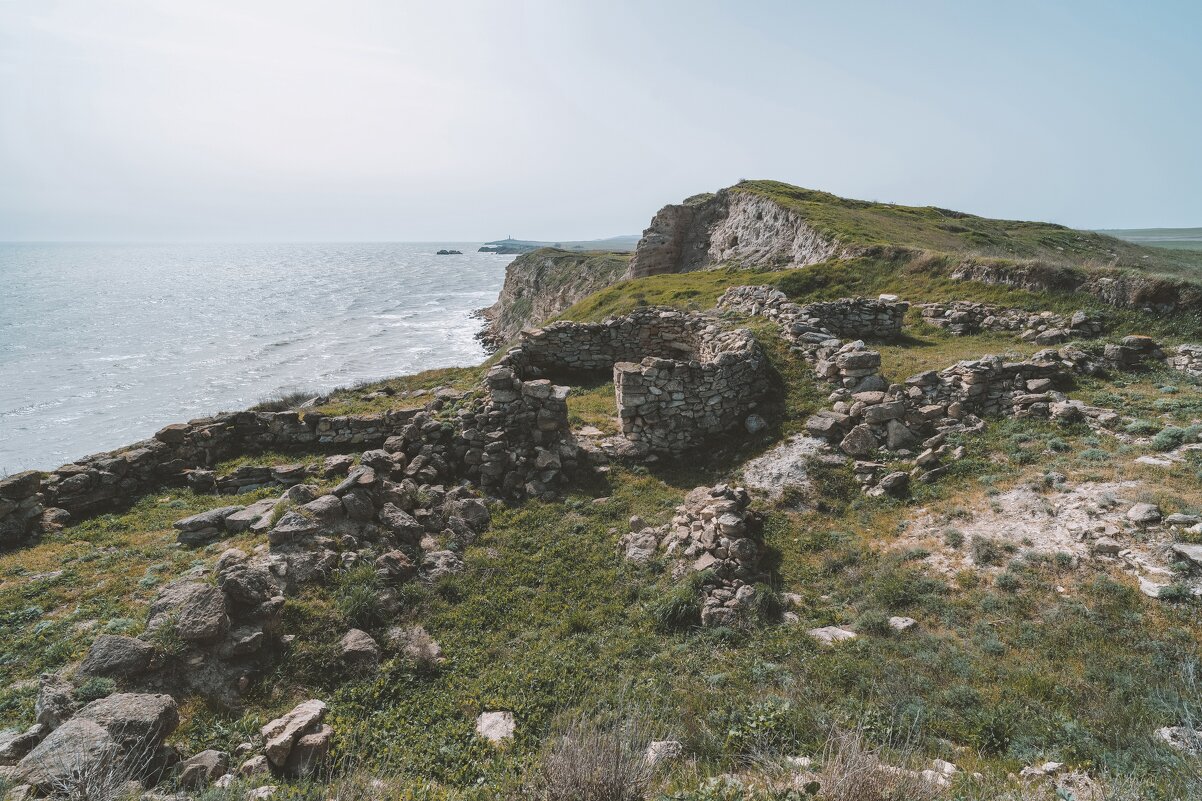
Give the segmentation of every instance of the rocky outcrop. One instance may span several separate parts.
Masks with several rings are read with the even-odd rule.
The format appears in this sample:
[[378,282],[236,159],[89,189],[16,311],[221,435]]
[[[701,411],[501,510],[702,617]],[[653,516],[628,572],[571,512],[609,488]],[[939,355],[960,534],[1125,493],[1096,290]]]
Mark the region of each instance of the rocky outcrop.
[[581,299],[622,279],[627,271],[629,254],[598,252],[571,252],[548,248],[544,248],[521,255],[507,266],[504,285],[496,302],[479,313],[488,323],[479,338],[491,347],[499,347],[513,339],[524,328],[541,323],[562,312]]
[[801,215],[762,195],[731,186],[714,194],[697,195],[681,203],[666,206],[657,213],[643,235],[630,262],[629,277],[639,278],[658,274],[688,272],[723,263],[734,263],[749,267],[799,267],[841,257],[857,255],[860,251],[817,229]]
[[1120,308],[1164,312],[1180,309],[1202,309],[1202,285],[1182,280],[1115,270],[1092,270],[1034,262],[1021,262],[966,260],[951,270],[952,279],[1002,285],[1038,292],[1053,291],[1086,293],[1109,305]]

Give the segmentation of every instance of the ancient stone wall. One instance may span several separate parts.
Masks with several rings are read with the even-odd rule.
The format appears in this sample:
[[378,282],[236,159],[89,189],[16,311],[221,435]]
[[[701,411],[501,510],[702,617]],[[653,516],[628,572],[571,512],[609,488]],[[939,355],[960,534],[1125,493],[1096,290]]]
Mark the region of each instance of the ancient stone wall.
[[716,321],[703,315],[656,307],[649,307],[600,323],[557,322],[540,329],[522,332],[517,345],[506,353],[499,364],[513,368],[519,377],[530,378],[561,371],[608,371],[618,362],[637,362],[646,357],[689,360],[696,359],[702,339],[717,332]]
[[648,357],[638,363],[620,362],[614,366],[615,391],[623,433],[630,440],[646,444],[654,452],[680,452],[699,445],[709,436],[726,431],[741,424],[757,400],[767,389],[765,357],[749,331],[739,330],[709,335],[703,341],[696,360],[685,361]]
[[504,495],[545,494],[556,486],[562,470],[575,467],[574,447],[567,444],[566,388],[551,386],[547,381],[504,381],[490,373],[481,397],[468,403],[455,420],[434,418],[432,409],[394,410],[375,415],[329,416],[314,412],[234,412],[167,426],[152,438],[112,452],[90,456],[45,474],[29,470],[0,481],[0,548],[17,545],[39,532],[48,509],[59,519],[88,515],[124,504],[160,485],[184,483],[192,475],[229,458],[270,449],[313,448],[337,449],[378,447],[387,444],[407,455],[412,474],[434,482],[462,477],[476,479],[484,490]]
[[718,301],[717,308],[721,311],[730,311],[742,314],[768,317],[782,323],[786,334],[813,344],[818,344],[835,337],[847,337],[877,339],[894,339],[900,334],[910,304],[887,295],[877,299],[859,297],[801,305],[791,302],[782,291],[766,286],[741,286],[729,288]]
[[500,365],[513,370],[515,376],[534,376],[566,370],[587,371],[613,369],[616,399],[624,437],[655,452],[678,453],[700,444],[704,438],[739,425],[767,388],[766,360],[754,337],[745,330],[723,331],[714,318],[698,313],[651,307],[599,323],[560,322],[522,335],[518,345],[501,358]]
[[1105,328],[1100,315],[1080,310],[1067,317],[1049,311],[1035,312],[967,301],[955,301],[948,303],[927,303],[919,306],[924,321],[955,335],[975,334],[984,331],[1016,333],[1021,339],[1047,345],[1059,344],[1072,338],[1087,338],[1099,336]]
[[1176,354],[1170,361],[1174,369],[1196,376],[1202,376],[1202,345],[1194,344],[1184,344],[1177,347]]

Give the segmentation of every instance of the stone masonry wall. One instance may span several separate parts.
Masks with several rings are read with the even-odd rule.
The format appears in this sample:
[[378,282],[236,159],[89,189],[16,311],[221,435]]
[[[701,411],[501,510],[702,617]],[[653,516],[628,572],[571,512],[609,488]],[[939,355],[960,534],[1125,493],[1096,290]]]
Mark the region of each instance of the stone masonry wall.
[[507,496],[550,494],[564,471],[575,467],[575,448],[570,444],[564,388],[542,381],[524,382],[495,371],[489,375],[480,398],[467,403],[456,419],[440,420],[432,415],[440,400],[425,409],[387,411],[378,415],[328,416],[314,412],[234,412],[167,426],[150,439],[110,452],[93,455],[45,474],[28,470],[0,481],[0,547],[19,545],[42,529],[43,515],[52,510],[57,519],[83,516],[121,505],[160,485],[185,483],[190,474],[238,455],[273,449],[355,446],[358,450],[388,444],[406,453],[411,469],[434,480],[475,479],[484,490]]
[[1080,310],[1067,317],[1049,311],[1035,312],[967,301],[955,301],[948,303],[927,303],[920,306],[922,316],[925,322],[956,335],[976,334],[982,331],[1015,332],[1021,339],[1045,345],[1059,344],[1071,338],[1086,338],[1099,336],[1104,330],[1103,320],[1097,315]]
[[745,330],[723,331],[714,318],[698,313],[649,306],[601,323],[557,322],[546,328],[523,332],[518,345],[501,358],[499,365],[513,370],[516,376],[534,376],[561,370],[595,371],[613,369],[616,399],[624,437],[657,453],[679,453],[700,444],[706,437],[737,426],[767,388],[766,360],[751,334]]

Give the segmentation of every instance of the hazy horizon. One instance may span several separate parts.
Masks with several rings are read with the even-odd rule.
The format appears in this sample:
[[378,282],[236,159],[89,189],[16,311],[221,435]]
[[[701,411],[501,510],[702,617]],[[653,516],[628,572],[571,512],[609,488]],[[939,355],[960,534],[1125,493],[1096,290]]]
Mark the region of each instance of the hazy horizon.
[[982,216],[1055,222],[1087,230],[1202,226],[1202,160],[1194,156],[1202,106],[1202,54],[1195,41],[1202,10],[1185,3],[1012,3],[995,9],[936,2],[847,4],[667,2],[657,4],[553,2],[347,3],[332,7],[316,2],[157,4],[143,0],[16,2],[0,9],[0,242],[483,242],[509,234],[535,240],[581,240],[639,233],[661,205],[750,178],[770,178],[861,199],[953,208]]

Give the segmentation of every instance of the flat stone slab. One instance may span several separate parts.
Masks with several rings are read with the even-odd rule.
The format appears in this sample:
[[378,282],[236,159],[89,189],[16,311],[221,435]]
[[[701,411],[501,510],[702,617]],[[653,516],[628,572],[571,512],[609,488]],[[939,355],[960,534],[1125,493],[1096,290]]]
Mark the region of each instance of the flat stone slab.
[[480,736],[496,745],[513,738],[516,727],[516,722],[512,712],[504,711],[490,711],[481,713],[476,720],[475,729]]
[[826,626],[808,630],[807,634],[816,640],[824,647],[829,647],[834,645],[839,642],[856,638],[857,636],[855,632],[835,626]]

